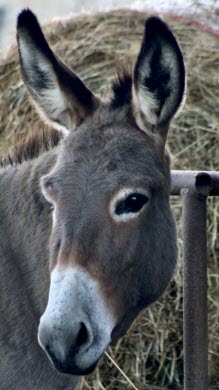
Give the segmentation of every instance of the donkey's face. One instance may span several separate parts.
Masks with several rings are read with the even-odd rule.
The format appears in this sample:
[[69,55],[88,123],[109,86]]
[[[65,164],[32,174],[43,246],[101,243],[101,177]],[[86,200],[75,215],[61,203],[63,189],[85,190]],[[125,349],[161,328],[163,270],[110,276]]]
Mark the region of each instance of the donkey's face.
[[101,102],[51,51],[33,14],[28,10],[20,14],[18,21],[18,38],[22,75],[37,109],[51,124],[66,134],[59,151],[56,163],[49,174],[41,178],[42,192],[53,208],[53,224],[50,242],[50,264],[51,280],[48,304],[39,326],[39,342],[57,369],[68,374],[84,374],[92,371],[108,344],[122,335],[141,309],[159,297],[166,287],[173,272],[177,256],[175,227],[169,205],[170,179],[169,162],[165,152],[165,142],[170,121],[180,105],[184,93],[185,74],[182,56],[176,40],[165,24],[160,19],[152,18],[146,22],[144,39],[135,67],[133,77],[127,75],[114,86],[114,95],[110,102]]

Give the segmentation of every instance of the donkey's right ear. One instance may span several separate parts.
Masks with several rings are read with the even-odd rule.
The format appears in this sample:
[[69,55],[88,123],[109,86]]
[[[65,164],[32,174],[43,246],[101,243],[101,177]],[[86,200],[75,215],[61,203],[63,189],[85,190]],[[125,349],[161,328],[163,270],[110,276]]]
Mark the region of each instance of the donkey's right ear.
[[61,60],[56,57],[50,48],[45,38],[35,15],[29,9],[25,9],[19,14],[17,22],[17,37],[19,52],[21,71],[23,80],[26,85],[34,103],[40,114],[49,124],[65,133],[77,127],[88,115],[92,114],[99,105],[100,101],[83,83]]

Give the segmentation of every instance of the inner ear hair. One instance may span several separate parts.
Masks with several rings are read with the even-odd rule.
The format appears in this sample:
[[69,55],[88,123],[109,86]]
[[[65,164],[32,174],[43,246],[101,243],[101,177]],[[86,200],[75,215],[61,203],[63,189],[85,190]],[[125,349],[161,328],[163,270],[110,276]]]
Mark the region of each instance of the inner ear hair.
[[46,40],[36,17],[31,11],[27,9],[21,12],[18,17],[17,26],[17,36],[22,78],[27,87],[35,106],[44,120],[48,122],[53,127],[64,132],[76,127],[99,106],[100,101],[84,84],[77,75],[66,66],[51,50]]
[[151,17],[146,22],[144,36],[140,52],[138,56],[134,71],[132,92],[133,110],[137,123],[142,130],[151,133],[157,133],[162,137],[166,138],[165,132],[170,121],[178,110],[183,100],[185,88],[185,70],[183,58],[180,48],[175,37],[164,21],[156,17]]

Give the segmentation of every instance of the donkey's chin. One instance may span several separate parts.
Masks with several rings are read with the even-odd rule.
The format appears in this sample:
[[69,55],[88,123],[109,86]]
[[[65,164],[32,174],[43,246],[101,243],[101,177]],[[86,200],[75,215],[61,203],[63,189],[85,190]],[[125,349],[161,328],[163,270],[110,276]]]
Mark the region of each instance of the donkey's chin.
[[63,374],[66,374],[74,376],[82,376],[91,374],[95,369],[98,363],[99,359],[94,363],[90,366],[86,368],[82,368],[76,364],[71,362],[71,361],[63,363],[65,364],[60,363],[56,358],[52,359],[50,358],[51,361],[56,370]]

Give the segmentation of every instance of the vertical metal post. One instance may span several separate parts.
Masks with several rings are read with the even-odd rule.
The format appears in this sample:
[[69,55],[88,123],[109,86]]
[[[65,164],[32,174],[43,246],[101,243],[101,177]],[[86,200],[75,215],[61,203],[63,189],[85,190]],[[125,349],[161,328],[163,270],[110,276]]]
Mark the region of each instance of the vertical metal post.
[[182,189],[181,193],[183,201],[183,228],[184,250],[184,296],[183,301],[184,321],[184,390],[208,390],[208,326],[207,322],[208,318],[207,309],[207,240],[206,225],[207,211],[206,200],[208,195],[205,186],[203,193],[198,191],[198,188],[194,186],[193,188]]

